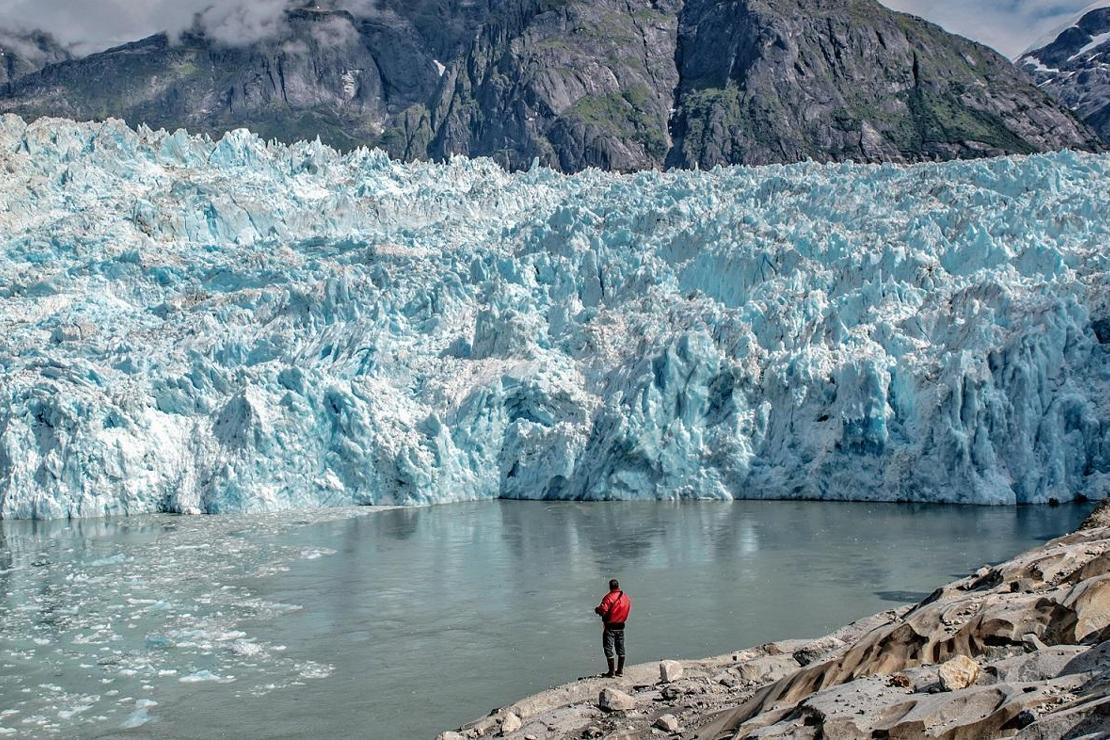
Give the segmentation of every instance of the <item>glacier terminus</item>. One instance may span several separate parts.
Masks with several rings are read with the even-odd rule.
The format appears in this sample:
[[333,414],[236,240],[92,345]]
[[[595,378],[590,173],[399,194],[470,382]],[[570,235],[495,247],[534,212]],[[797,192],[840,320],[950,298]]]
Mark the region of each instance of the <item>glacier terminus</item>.
[[403,164],[364,148],[342,155],[318,143],[273,144],[240,129],[216,140],[107,122],[25,121],[9,114],[0,127],[0,518],[52,518],[152,512],[211,513],[364,504],[418,504],[488,498],[545,499],[799,498],[1006,504],[1106,498],[1110,485],[1110,157],[1073,152],[912,166],[809,164],[619,175],[590,170],[569,177],[540,167],[508,174],[489,159]]

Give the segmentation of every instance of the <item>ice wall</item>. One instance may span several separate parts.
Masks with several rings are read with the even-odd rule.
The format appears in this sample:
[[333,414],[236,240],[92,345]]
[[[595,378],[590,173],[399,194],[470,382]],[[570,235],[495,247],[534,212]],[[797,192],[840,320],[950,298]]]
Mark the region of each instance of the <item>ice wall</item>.
[[1014,503],[1110,494],[1110,317],[1110,157],[1066,154],[910,167],[813,164],[626,176],[589,172],[571,178],[541,169],[510,176],[487,160],[403,165],[366,150],[342,156],[318,144],[269,145],[241,130],[216,142],[187,135],[49,120],[29,125],[9,115],[0,125],[0,517],[53,517],[153,511],[220,512],[367,503],[418,503],[478,498],[801,498]]

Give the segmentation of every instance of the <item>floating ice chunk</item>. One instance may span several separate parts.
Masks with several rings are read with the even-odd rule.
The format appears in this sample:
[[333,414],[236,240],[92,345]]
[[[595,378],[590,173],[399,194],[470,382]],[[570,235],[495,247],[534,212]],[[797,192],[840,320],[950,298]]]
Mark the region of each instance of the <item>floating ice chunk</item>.
[[174,640],[164,635],[155,633],[146,635],[144,642],[146,648],[156,650],[163,650],[171,648],[175,646]]
[[92,567],[101,567],[120,564],[126,560],[126,555],[120,553],[115,555],[96,559],[88,562],[87,564]]
[[204,682],[227,683],[233,682],[236,678],[229,676],[220,676],[206,669],[197,671],[181,677],[178,680],[183,683],[197,683]]
[[242,656],[256,656],[264,653],[266,648],[250,640],[240,639],[236,639],[228,646],[231,651],[237,655]]
[[334,671],[334,667],[330,665],[318,663],[313,661],[307,661],[296,666],[299,675],[303,678],[310,679],[319,679],[329,677]]
[[[93,704],[94,703],[81,704],[58,711],[58,717],[64,720],[68,720],[79,714],[87,711],[92,708]],[[97,696],[94,700],[99,699]]]
[[149,699],[140,699],[135,702],[135,709],[120,726],[124,729],[132,729],[143,725],[151,721],[150,708],[157,706],[157,702]]
[[336,550],[329,548],[307,548],[303,550],[302,549],[301,558],[307,560],[313,560],[322,557],[336,554]]

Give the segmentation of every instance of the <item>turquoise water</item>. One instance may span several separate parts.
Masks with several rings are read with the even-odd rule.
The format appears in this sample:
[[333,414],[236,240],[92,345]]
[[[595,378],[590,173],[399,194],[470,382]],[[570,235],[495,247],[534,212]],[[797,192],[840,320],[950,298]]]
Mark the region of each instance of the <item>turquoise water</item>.
[[1001,560],[1075,527],[1089,506],[1003,508],[803,502],[579,504],[505,501],[381,511],[354,509],[274,515],[207,517],[160,516],[67,522],[0,522],[0,735],[210,737],[214,735],[285,737],[344,735],[377,738],[428,737],[537,690],[601,670],[600,631],[592,609],[614,575],[634,600],[627,636],[630,662],[712,655],[774,639],[820,635],[858,617],[921,598],[935,587],[989,562]]

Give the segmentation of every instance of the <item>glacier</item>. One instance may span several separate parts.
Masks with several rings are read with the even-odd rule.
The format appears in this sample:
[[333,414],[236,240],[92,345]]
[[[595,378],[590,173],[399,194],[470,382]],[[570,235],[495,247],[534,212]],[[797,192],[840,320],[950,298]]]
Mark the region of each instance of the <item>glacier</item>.
[[509,174],[487,159],[401,165],[377,151],[336,152],[316,142],[279,146],[240,129],[217,140],[108,122],[24,121],[9,114],[0,127],[0,518],[84,517],[147,512],[215,513],[361,504],[419,504],[475,499],[788,498],[1009,504],[1110,496],[1110,220],[1110,157],[1068,153],[913,166],[799,165],[620,175],[591,171],[568,177],[539,167]]

